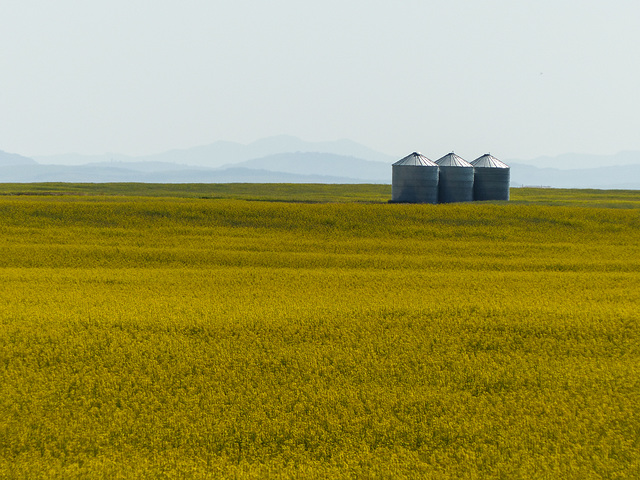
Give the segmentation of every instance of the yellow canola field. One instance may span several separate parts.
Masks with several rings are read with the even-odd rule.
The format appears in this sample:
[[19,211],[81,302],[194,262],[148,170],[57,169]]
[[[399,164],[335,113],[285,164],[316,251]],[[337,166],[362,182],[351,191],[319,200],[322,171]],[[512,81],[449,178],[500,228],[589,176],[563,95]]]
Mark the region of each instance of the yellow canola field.
[[185,198],[35,197],[0,197],[0,478],[568,478],[639,478],[640,470],[640,210],[482,203],[453,205],[319,204]]

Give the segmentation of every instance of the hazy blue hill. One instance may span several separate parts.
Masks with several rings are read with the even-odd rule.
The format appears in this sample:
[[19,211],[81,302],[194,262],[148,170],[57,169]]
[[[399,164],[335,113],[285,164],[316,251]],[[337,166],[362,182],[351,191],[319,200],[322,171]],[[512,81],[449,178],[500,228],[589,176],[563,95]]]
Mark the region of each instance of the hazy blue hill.
[[239,143],[220,141],[213,144],[183,149],[177,149],[157,154],[138,157],[135,160],[142,161],[149,161],[163,163],[183,164],[213,168],[218,167],[226,163],[236,163],[246,159],[246,146]]
[[[90,156],[75,154],[30,158],[0,151],[0,182],[103,182],[222,183],[249,182],[305,183],[391,183],[391,164],[398,159],[378,152],[350,140],[340,140],[329,142],[308,142],[295,137],[283,135],[262,139],[247,145],[222,141],[208,145],[140,157],[132,157],[110,153]],[[511,168],[512,186],[546,186],[564,188],[640,189],[640,152],[620,152],[612,155],[567,154],[524,161],[503,159]]]
[[[0,165],[0,183],[61,182],[85,182],[94,183],[117,182],[186,183],[386,183],[391,183],[391,166],[345,157],[316,154],[283,154],[257,159],[227,168],[211,169],[163,163],[134,163],[118,162],[77,166],[53,165],[39,165],[34,162],[15,165]],[[640,189],[640,165],[568,170],[535,167],[527,165],[511,164],[511,186],[544,186],[566,188]]]
[[[292,136],[281,135],[267,138],[256,141],[248,146],[256,152],[249,158],[258,158],[261,156],[267,156],[272,154],[298,152],[319,153],[329,153],[342,156],[353,157],[370,161],[379,162],[390,163],[398,159],[393,156],[378,152],[370,148],[353,141],[347,139],[343,139],[327,142],[308,142]],[[268,152],[261,155],[256,155],[260,152]]]
[[111,162],[99,162],[88,164],[85,166],[113,169],[120,169],[131,170],[137,172],[142,172],[155,173],[181,170],[198,171],[203,171],[212,170],[206,167],[202,167],[165,162],[145,161],[115,161]]
[[252,169],[237,167],[217,170],[203,174],[200,181],[212,183],[307,183],[346,184],[369,183],[357,178],[352,178],[333,175],[298,174],[294,173],[273,171],[258,169]]
[[93,165],[72,166],[66,165],[36,165],[0,166],[0,183],[66,182],[79,183],[139,182],[146,183],[328,183],[345,183],[349,184],[362,183],[369,183],[357,178],[352,178],[335,175],[324,175],[302,174],[236,167],[225,169],[217,169],[187,168],[176,165],[170,170],[165,163],[164,170],[145,170],[124,168],[123,166]]
[[207,145],[183,149],[176,149],[157,154],[134,157],[115,154],[93,155],[70,154],[66,155],[39,156],[35,159],[42,164],[76,165],[114,161],[131,162],[149,162],[170,163],[215,168],[276,154],[292,152],[319,152],[360,158],[371,161],[384,162],[394,161],[394,157],[378,152],[352,141],[346,139],[329,142],[308,142],[292,136],[282,135],[262,139],[246,145],[234,142],[220,141]]
[[26,165],[31,165],[36,164],[36,161],[30,158],[17,154],[5,152],[0,150],[0,166]]
[[134,181],[134,171],[120,168],[85,165],[78,166],[58,165],[35,165],[9,166],[0,167],[0,182],[5,183],[59,182],[85,182],[92,183],[115,182],[123,182]]
[[209,145],[180,150],[173,150],[168,152],[137,158],[140,160],[165,162],[212,167],[219,167],[231,164],[237,164],[250,160],[277,154],[297,152],[324,153],[356,157],[371,161],[384,162],[390,162],[394,158],[348,140],[340,140],[332,142],[308,142],[295,137],[282,135],[263,139],[247,145],[231,142],[217,142]]
[[391,173],[391,164],[360,159],[355,157],[323,153],[298,152],[294,153],[283,153],[250,160],[236,164],[236,167],[282,172],[303,175],[314,175],[348,177],[348,178],[365,180],[375,183],[390,183]]
[[41,156],[34,157],[37,163],[48,165],[78,165],[95,164],[117,162],[135,162],[137,158],[129,156],[113,153],[107,153],[99,155],[87,155],[75,153],[70,153],[68,154],[61,154]]
[[520,164],[532,166],[540,168],[551,168],[563,170],[574,169],[587,169],[611,166],[640,165],[640,151],[625,151],[610,155],[603,155],[583,154],[569,153],[556,156],[544,156],[525,161],[521,160],[508,160],[507,163]]
[[547,186],[561,188],[587,188],[610,189],[640,189],[640,165],[627,165],[593,168],[566,170],[551,168],[539,168],[528,165],[511,164],[511,186]]

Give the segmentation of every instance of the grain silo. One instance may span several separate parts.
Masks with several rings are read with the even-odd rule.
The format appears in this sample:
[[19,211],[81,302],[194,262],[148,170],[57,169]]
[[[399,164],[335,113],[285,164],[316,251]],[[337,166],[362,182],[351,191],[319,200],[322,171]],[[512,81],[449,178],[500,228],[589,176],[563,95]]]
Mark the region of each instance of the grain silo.
[[474,200],[509,200],[510,172],[510,167],[496,158],[488,154],[486,154],[471,162],[474,167]]
[[392,202],[419,203],[438,203],[438,188],[439,168],[434,162],[418,152],[414,152],[398,161],[392,165]]
[[452,152],[439,159],[435,162],[439,167],[439,183],[438,194],[440,203],[465,202],[473,201],[474,168],[471,164]]

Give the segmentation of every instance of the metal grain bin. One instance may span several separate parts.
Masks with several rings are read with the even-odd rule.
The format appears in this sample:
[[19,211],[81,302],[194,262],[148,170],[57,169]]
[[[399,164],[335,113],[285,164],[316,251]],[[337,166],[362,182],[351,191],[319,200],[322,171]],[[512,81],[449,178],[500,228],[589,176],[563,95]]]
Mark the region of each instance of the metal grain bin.
[[438,188],[439,168],[434,162],[418,152],[415,152],[400,160],[392,165],[392,202],[419,203],[438,203]]
[[474,200],[482,201],[485,200],[509,200],[510,172],[510,167],[496,158],[488,154],[486,154],[471,162],[474,167]]
[[435,162],[439,167],[439,183],[438,194],[440,203],[465,202],[473,201],[474,168],[471,164],[452,152],[439,159]]

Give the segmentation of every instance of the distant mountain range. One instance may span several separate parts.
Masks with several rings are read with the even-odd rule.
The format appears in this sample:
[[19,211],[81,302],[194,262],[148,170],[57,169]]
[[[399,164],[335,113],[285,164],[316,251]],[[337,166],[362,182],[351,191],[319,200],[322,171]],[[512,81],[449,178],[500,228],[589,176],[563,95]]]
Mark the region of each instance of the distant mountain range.
[[[371,183],[390,183],[391,161],[385,162],[366,160],[356,157],[323,153],[280,153],[256,159],[249,160],[235,164],[234,166],[249,169],[257,169],[301,175],[311,175],[324,176],[337,173],[342,178],[357,179]],[[230,164],[221,168],[231,168]]]
[[513,163],[524,164],[540,168],[550,168],[563,170],[576,169],[584,169],[597,168],[607,166],[615,166],[636,165],[640,164],[640,152],[636,151],[623,151],[612,155],[579,154],[571,153],[559,155],[554,157],[544,156],[526,161],[513,159],[508,162]]
[[18,165],[34,165],[38,163],[35,160],[18,154],[3,152],[5,151],[0,151],[0,167]]
[[570,169],[538,168],[533,166],[511,163],[511,185],[516,187],[523,186],[545,186],[557,188],[583,188],[606,189],[640,189],[640,163],[633,165],[627,165],[593,168]]
[[[308,142],[289,136],[277,136],[246,145],[230,142],[219,142],[209,145],[139,157],[110,154],[95,156],[72,154],[30,158],[0,151],[0,183],[69,182],[226,183],[391,183],[391,164],[398,159],[378,152],[348,140],[329,142]],[[606,156],[570,154],[524,161],[503,159],[511,168],[511,186],[541,186],[568,188],[640,189],[640,152],[623,152]]]
[[281,135],[259,140],[247,145],[233,142],[219,141],[209,145],[173,150],[159,154],[131,157],[117,154],[91,155],[72,154],[34,157],[36,161],[41,164],[79,165],[103,162],[157,162],[214,168],[278,154],[299,152],[332,154],[363,159],[371,161],[392,163],[395,157],[380,153],[357,143],[346,139],[329,142],[308,142],[292,136]]
[[[17,165],[0,167],[0,183],[63,182],[95,183],[116,182],[169,183],[345,183],[388,183],[387,179],[378,180],[370,178],[365,179],[327,174],[300,174],[293,172],[273,171],[261,168],[232,167],[220,169],[207,169],[200,167],[187,167],[174,164],[153,164],[161,167],[153,171],[138,163],[131,165],[119,162],[111,164],[93,164],[76,166],[60,165]],[[379,164],[384,167],[391,168],[384,164]],[[300,154],[303,158],[306,154]]]

